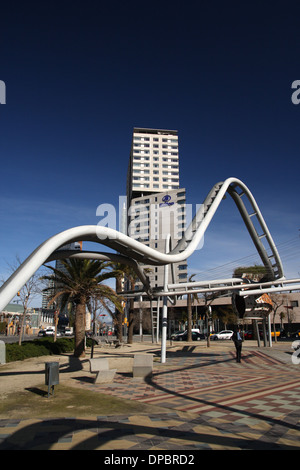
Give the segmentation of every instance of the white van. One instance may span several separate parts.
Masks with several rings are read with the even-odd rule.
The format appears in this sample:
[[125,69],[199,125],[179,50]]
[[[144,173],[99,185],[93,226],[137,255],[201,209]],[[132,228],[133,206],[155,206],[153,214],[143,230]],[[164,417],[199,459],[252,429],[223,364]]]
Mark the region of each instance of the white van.
[[54,326],[50,326],[46,328],[45,333],[46,336],[54,336],[55,332],[55,328]]

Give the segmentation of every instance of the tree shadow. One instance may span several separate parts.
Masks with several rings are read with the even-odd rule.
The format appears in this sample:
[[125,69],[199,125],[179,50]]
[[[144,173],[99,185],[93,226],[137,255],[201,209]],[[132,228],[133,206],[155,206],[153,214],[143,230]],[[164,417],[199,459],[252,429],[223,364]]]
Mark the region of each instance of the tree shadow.
[[[83,363],[88,362],[88,359],[80,359],[73,356],[69,356],[69,363],[67,364],[61,364],[59,367],[59,372],[62,373],[76,372],[77,371],[83,370]],[[39,375],[43,374],[44,370],[28,370],[26,371],[20,370],[16,371],[6,371],[0,372],[0,378],[3,377],[15,376],[26,375]],[[45,365],[48,361],[45,361]]]
[[[255,450],[261,449],[268,450],[295,450],[298,445],[278,444],[273,441],[280,433],[285,434],[289,429],[298,430],[299,413],[294,413],[285,421],[264,416],[238,408],[234,406],[223,405],[211,400],[188,396],[157,383],[159,377],[173,373],[177,371],[203,369],[208,366],[217,364],[215,360],[207,360],[207,362],[172,368],[155,372],[145,379],[145,383],[155,389],[174,397],[185,399],[193,403],[207,405],[217,409],[253,418],[273,425],[269,431],[262,431],[261,438],[257,439],[238,434],[249,432],[249,428],[246,424],[237,426],[228,422],[224,423],[211,422],[201,414],[195,414],[193,419],[180,417],[175,412],[170,419],[169,413],[155,414],[155,421],[165,421],[172,419],[172,426],[158,426],[148,426],[145,418],[145,425],[130,424],[128,415],[104,417],[94,420],[72,418],[52,419],[41,420],[17,430],[8,436],[4,436],[0,442],[0,450],[13,450],[50,449],[57,442],[66,442],[71,450],[87,449],[91,450],[105,446],[106,443],[123,438],[133,444],[129,450],[150,449],[154,446],[162,450],[174,449],[195,449],[216,444],[221,447]],[[64,371],[82,370],[82,361],[75,358],[70,360]],[[79,442],[72,445],[72,434],[88,430],[93,433]],[[48,393],[31,386],[28,391],[40,395]],[[219,363],[231,362],[235,359],[223,355],[223,360],[218,359]],[[176,445],[168,443],[168,439],[176,439]],[[201,432],[201,424],[205,425],[206,432]],[[198,427],[200,433],[193,430],[194,426]],[[216,427],[220,431],[217,436],[215,432]],[[174,424],[174,420],[178,422],[178,426]],[[212,428],[211,434],[207,428]],[[129,449],[127,444],[124,450]],[[90,381],[94,378],[87,377]]]
[[87,361],[90,359],[81,359],[77,357],[73,356],[69,356],[68,358],[69,362],[68,364],[62,364],[59,369],[59,372],[65,373],[74,372],[78,371],[83,370],[83,363],[89,362]]
[[[71,419],[66,418],[42,420],[24,427],[4,438],[0,445],[0,450],[48,450],[58,442],[67,442],[69,450],[93,450],[103,446],[107,443],[124,438],[126,442],[123,449],[118,442],[117,450],[144,450],[151,449],[154,445],[158,449],[166,450],[197,449],[206,444],[208,446],[216,444],[221,447],[228,448],[239,448],[247,450],[256,450],[260,449],[269,450],[293,450],[296,446],[286,444],[276,444],[263,436],[259,439],[246,439],[242,436],[213,435],[214,427],[212,427],[212,434],[194,432],[192,426],[198,425],[195,419],[191,422],[178,418],[174,418],[179,422],[178,426],[166,427],[139,425],[124,422],[129,416],[124,414],[117,422],[114,417],[107,417],[102,420]],[[88,430],[92,431],[92,435],[72,445],[73,434]],[[167,420],[167,415],[158,415],[158,419]],[[168,439],[176,439],[176,444],[168,443]],[[133,443],[129,448],[128,441]]]
[[[145,377],[145,383],[157,390],[166,394],[198,404],[205,405],[222,410],[227,412],[236,413],[262,421],[264,421],[274,425],[280,425],[289,429],[300,430],[300,426],[296,424],[290,423],[274,418],[258,414],[237,408],[232,405],[231,406],[223,405],[215,401],[212,401],[190,396],[168,388],[165,386],[158,384],[155,380],[161,376],[184,370],[191,370],[208,367],[217,363],[214,361],[207,361],[205,364],[193,364],[181,367],[179,367],[154,373]],[[232,362],[234,356],[231,357],[217,362],[219,363]]]

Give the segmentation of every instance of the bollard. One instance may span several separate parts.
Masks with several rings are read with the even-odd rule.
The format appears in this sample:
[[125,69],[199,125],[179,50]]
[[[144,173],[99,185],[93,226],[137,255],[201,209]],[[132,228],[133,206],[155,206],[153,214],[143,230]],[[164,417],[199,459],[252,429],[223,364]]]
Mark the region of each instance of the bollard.
[[54,385],[58,385],[59,383],[59,363],[57,362],[46,362],[45,365],[45,385],[48,385],[48,399],[50,395],[50,387],[52,390],[52,395],[54,395]]
[[6,347],[4,341],[0,341],[0,364],[6,364]]

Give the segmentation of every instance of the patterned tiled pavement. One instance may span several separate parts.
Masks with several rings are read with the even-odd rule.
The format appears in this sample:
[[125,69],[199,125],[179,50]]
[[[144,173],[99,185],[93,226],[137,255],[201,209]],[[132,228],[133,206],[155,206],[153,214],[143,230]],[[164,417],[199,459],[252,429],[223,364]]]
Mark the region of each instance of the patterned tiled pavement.
[[128,373],[117,373],[113,384],[94,384],[91,376],[84,376],[77,379],[80,388],[159,406],[166,411],[162,413],[132,415],[94,416],[83,418],[15,420],[0,420],[0,450],[11,449],[73,449],[96,449],[109,451],[126,450],[177,451],[197,451],[201,449],[231,449],[295,450],[300,448],[300,365],[292,364],[291,358],[270,350],[266,353],[261,349],[244,350],[242,363],[236,364],[232,350],[202,351],[188,347],[181,352],[168,353],[166,365],[155,361],[153,376],[146,381],[135,379]]

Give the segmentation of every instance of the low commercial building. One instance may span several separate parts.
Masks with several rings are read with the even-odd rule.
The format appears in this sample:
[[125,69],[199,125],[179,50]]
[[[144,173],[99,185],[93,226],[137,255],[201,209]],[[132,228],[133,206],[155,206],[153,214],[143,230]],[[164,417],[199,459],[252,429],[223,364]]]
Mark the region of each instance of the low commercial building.
[[[206,320],[207,308],[210,304],[212,315],[212,330],[219,331],[222,329],[232,327],[236,324],[236,317],[233,311],[232,304],[232,299],[229,295],[228,297],[218,297],[210,300],[200,297],[192,302],[192,317],[193,327],[199,328],[201,333],[206,331]],[[273,318],[275,310],[275,325],[278,330],[282,329],[289,333],[300,330],[300,292],[290,292],[292,293],[273,294],[271,298],[273,302],[273,309],[270,314],[271,325],[273,325]],[[170,333],[176,331],[185,329],[187,324],[187,297],[177,300],[175,304],[168,303],[168,328]],[[149,301],[135,301],[136,328],[137,330],[142,314],[143,326],[147,331],[151,330],[151,305]],[[238,323],[242,323],[246,329],[252,329],[252,320],[240,318]],[[153,309],[155,316],[158,306],[161,317],[162,305],[162,299],[158,305],[155,299],[152,304]]]

